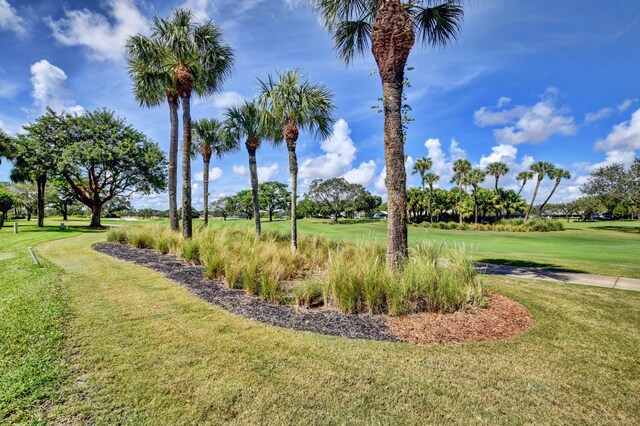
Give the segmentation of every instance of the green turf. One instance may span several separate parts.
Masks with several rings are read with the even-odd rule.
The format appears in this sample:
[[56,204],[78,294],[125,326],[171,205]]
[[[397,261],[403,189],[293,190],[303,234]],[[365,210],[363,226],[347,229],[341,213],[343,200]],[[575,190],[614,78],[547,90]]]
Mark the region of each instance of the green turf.
[[226,312],[199,299],[171,281],[146,268],[117,260],[90,250],[91,244],[103,239],[102,235],[88,234],[44,245],[38,251],[62,270],[71,312],[68,330],[73,378],[65,387],[62,400],[51,408],[50,415],[55,421],[106,424],[261,424],[515,424],[529,423],[550,424],[637,424],[640,420],[640,366],[637,362],[637,349],[640,345],[640,294],[623,291],[492,277],[486,277],[489,286],[526,305],[536,318],[533,328],[523,336],[498,342],[419,346],[344,339],[292,331],[259,324]]
[[[471,251],[476,260],[492,263],[539,267],[597,274],[640,278],[640,222],[611,221],[607,222],[580,223],[576,222],[568,223],[565,231],[544,233],[538,232],[519,233],[505,232],[464,231],[429,229],[419,226],[409,226],[409,244],[415,244],[426,240],[438,243],[443,241],[449,245],[465,244]],[[333,226],[329,221],[304,219],[298,222],[300,235],[318,233],[332,238],[348,240],[367,239],[384,243],[386,239],[386,221],[345,221]],[[273,229],[287,233],[291,224],[287,221],[264,221],[263,230]],[[230,226],[252,227],[254,222],[245,220],[232,220],[225,223]]]

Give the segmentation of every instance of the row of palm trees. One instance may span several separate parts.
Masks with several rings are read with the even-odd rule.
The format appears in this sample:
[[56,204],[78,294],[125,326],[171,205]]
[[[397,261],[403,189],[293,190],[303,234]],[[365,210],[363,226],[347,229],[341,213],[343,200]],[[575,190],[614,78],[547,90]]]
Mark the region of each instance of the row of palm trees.
[[[356,56],[371,51],[376,61],[382,85],[384,114],[384,147],[387,172],[386,183],[388,195],[388,229],[387,262],[390,267],[399,269],[408,256],[406,209],[406,171],[404,167],[404,130],[402,124],[402,108],[404,73],[408,57],[417,39],[424,45],[443,48],[458,37],[464,16],[461,0],[411,0],[404,3],[399,0],[315,0],[314,7],[325,27],[333,36],[334,45],[341,60],[348,66]],[[186,237],[191,237],[191,208],[190,164],[191,140],[190,100],[193,90],[199,96],[208,96],[216,92],[230,73],[233,63],[233,50],[222,42],[219,29],[210,22],[202,24],[195,23],[191,11],[178,8],[169,20],[154,18],[151,37],[138,35],[129,39],[127,46],[130,73],[134,81],[134,91],[136,98],[143,107],[155,107],[166,101],[169,105],[171,126],[169,161],[169,188],[171,227],[178,230],[176,193],[177,183],[178,108],[182,105],[183,113],[182,179],[183,183],[183,232]],[[266,95],[260,98],[260,103],[272,112],[279,110],[280,114],[270,114],[271,118],[284,119],[282,134],[287,146],[292,180],[292,249],[296,248],[295,197],[297,172],[296,145],[299,130],[307,127],[321,135],[328,131],[329,118],[318,120],[314,111],[298,116],[292,103],[297,107],[307,105],[298,91],[306,85],[300,85],[292,92],[280,90],[277,97]],[[328,94],[323,88],[316,88],[326,99]],[[322,110],[332,110],[326,101]]]
[[[296,146],[300,131],[308,131],[319,137],[329,137],[333,122],[333,94],[325,85],[311,84],[297,69],[258,81],[260,92],[256,99],[226,110],[224,122],[212,119],[206,119],[191,123],[190,99],[193,93],[202,97],[208,97],[218,92],[231,72],[234,61],[234,53],[231,47],[223,42],[219,29],[212,22],[196,23],[192,12],[186,9],[175,9],[170,19],[154,18],[150,36],[138,35],[129,38],[126,45],[129,73],[133,81],[134,96],[142,107],[156,107],[167,101],[170,113],[169,181],[169,209],[170,225],[173,230],[179,230],[177,202],[178,109],[182,108],[183,133],[182,154],[182,231],[185,238],[192,238],[191,197],[191,157],[199,150],[205,163],[204,174],[205,211],[208,209],[208,183],[209,165],[213,155],[219,158],[238,147],[243,140],[249,156],[249,167],[255,207],[258,211],[258,186],[256,152],[263,141],[268,140],[276,144],[285,141],[289,155],[289,163],[292,183],[291,214],[292,219],[291,238],[292,252],[297,249],[296,198],[298,168]],[[256,214],[256,236],[261,234],[260,217]],[[192,144],[194,135],[197,144]]]
[[[459,223],[463,221],[462,207],[463,203],[463,187],[471,186],[474,203],[474,219],[476,223],[478,219],[477,196],[479,185],[486,180],[486,176],[493,176],[495,180],[494,186],[496,195],[503,197],[499,187],[499,179],[507,174],[510,170],[507,164],[503,162],[493,162],[487,165],[485,169],[473,168],[470,162],[465,159],[457,159],[453,165],[453,176],[450,182],[455,184],[458,189],[459,202],[458,200]],[[532,164],[529,169],[518,173],[517,178],[522,184],[517,194],[519,196],[527,183],[536,177],[536,184],[532,198],[525,215],[525,222],[528,218],[535,202],[541,182],[547,177],[554,181],[554,186],[545,200],[540,207],[538,216],[541,216],[544,209],[560,184],[562,180],[571,178],[570,172],[564,169],[555,166],[548,162],[540,161]],[[437,174],[428,171],[434,166],[431,158],[424,157],[416,160],[413,169],[413,174],[420,174],[422,190],[425,191],[425,184],[429,184],[430,192],[428,208],[430,217],[432,217],[432,202],[434,185],[440,178]]]

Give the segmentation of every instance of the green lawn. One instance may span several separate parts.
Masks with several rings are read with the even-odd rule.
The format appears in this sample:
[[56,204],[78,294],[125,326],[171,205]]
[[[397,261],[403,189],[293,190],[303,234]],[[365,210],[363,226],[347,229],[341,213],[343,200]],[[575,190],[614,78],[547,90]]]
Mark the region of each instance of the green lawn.
[[[637,349],[640,345],[640,294],[624,291],[486,276],[487,285],[528,306],[536,319],[533,328],[522,336],[498,342],[418,346],[346,339],[292,331],[255,323],[206,303],[156,272],[94,252],[89,246],[104,239],[103,233],[61,233],[52,228],[39,232],[27,228],[16,237],[5,229],[0,232],[3,286],[0,325],[10,349],[1,351],[2,398],[0,402],[0,422],[15,423],[39,415],[53,423],[140,424],[218,424],[227,422],[243,424],[306,424],[545,423],[638,424],[640,420],[640,365],[637,361]],[[24,249],[28,245],[72,235],[76,237],[46,243],[36,247],[47,267],[36,270]],[[4,390],[18,376],[29,392]],[[5,285],[6,271],[11,273],[13,285]]]
[[[576,222],[568,223],[565,231],[544,233],[534,232],[525,233],[462,231],[431,229],[415,226],[409,226],[409,244],[415,244],[426,240],[438,243],[443,241],[450,245],[457,244],[465,244],[472,252],[475,259],[484,262],[560,269],[606,275],[640,278],[640,222],[612,221],[606,222],[580,223]],[[305,219],[298,222],[300,235],[317,233],[333,238],[347,240],[367,239],[386,243],[386,221],[346,221],[334,226],[325,220],[315,220]],[[291,227],[289,221],[263,221],[263,230],[273,229],[287,233]],[[251,227],[254,222],[245,220],[226,221],[227,225]]]

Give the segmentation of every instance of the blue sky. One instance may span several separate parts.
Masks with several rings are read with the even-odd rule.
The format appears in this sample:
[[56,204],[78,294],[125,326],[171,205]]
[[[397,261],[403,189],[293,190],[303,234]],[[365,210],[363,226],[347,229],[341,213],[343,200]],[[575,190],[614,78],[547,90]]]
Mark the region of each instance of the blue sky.
[[[410,124],[406,149],[408,167],[418,157],[431,156],[443,187],[449,187],[450,163],[463,156],[479,167],[496,160],[507,162],[512,171],[503,181],[506,186],[516,188],[515,174],[541,159],[571,170],[572,179],[562,184],[554,201],[568,200],[580,196],[579,188],[594,167],[615,162],[631,162],[640,148],[640,1],[621,0],[614,3],[577,0],[487,0],[468,2],[462,38],[446,50],[415,47],[410,59],[412,87],[407,92],[415,120]],[[311,8],[300,0],[200,0],[160,1],[142,0],[60,1],[0,0],[0,40],[4,59],[0,65],[0,127],[14,134],[49,106],[58,110],[83,111],[107,106],[167,149],[168,143],[168,108],[140,109],[133,99],[121,48],[127,35],[148,31],[148,20],[155,14],[166,17],[174,7],[189,6],[201,19],[211,19],[222,28],[227,42],[236,50],[237,60],[234,75],[216,98],[193,101],[193,118],[220,117],[225,107],[256,94],[255,78],[291,68],[300,68],[312,81],[327,84],[335,93],[337,120],[333,136],[324,142],[302,133],[299,144],[300,182],[303,191],[312,179],[342,176],[384,196],[384,161],[382,145],[382,117],[370,108],[381,94],[378,76],[369,77],[375,65],[370,54],[347,68],[337,60],[329,35],[322,29]],[[212,164],[212,198],[249,187],[246,152],[240,152]],[[288,181],[287,150],[266,145],[257,153],[261,179]],[[166,194],[135,198],[135,206],[166,208]],[[193,162],[195,205],[201,203],[201,161]],[[0,165],[0,180],[8,180],[9,166]],[[410,176],[410,184],[419,185],[416,176]],[[541,191],[545,194],[551,183],[546,181]],[[532,185],[522,193],[529,196]]]

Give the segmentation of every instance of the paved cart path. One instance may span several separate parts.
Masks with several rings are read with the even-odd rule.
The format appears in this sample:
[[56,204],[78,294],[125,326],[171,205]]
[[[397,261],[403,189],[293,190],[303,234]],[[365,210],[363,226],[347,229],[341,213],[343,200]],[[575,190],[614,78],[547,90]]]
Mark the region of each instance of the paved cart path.
[[531,279],[537,279],[550,281],[570,283],[582,285],[619,289],[634,291],[640,291],[640,279],[580,273],[568,272],[527,267],[523,267],[482,263],[476,263],[476,268],[481,272],[489,274]]

